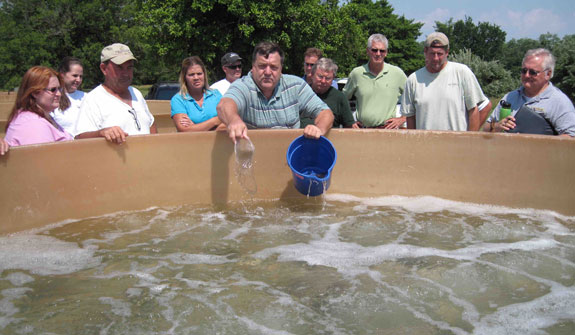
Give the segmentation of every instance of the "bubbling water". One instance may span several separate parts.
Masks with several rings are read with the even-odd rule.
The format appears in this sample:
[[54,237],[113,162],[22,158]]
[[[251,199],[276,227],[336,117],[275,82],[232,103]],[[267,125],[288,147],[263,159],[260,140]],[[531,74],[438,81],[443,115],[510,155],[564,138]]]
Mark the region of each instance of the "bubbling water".
[[475,334],[575,334],[575,218],[544,211],[465,204],[428,197],[388,197],[369,199],[330,194],[317,201],[239,203],[225,208],[202,207],[153,208],[138,212],[126,212],[54,225],[44,229],[0,238],[0,333],[87,334]]

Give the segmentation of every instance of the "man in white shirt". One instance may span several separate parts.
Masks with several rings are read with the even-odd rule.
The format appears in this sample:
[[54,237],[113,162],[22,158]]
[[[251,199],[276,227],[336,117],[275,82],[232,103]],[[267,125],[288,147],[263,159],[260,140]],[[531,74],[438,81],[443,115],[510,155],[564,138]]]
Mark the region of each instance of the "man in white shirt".
[[75,133],[77,139],[98,137],[102,137],[111,142],[119,144],[125,142],[128,135],[148,134],[157,132],[153,117],[141,92],[131,86],[132,81],[135,58],[128,46],[117,43],[105,47],[102,51],[100,68],[105,78],[103,83],[87,94],[81,105]]
[[445,34],[438,32],[433,32],[426,38],[424,51],[425,59],[425,66],[410,75],[407,80],[402,100],[401,112],[407,119],[407,127],[413,129],[467,131],[478,131],[484,119],[488,116],[491,107],[474,74],[466,65],[447,60],[449,49],[449,40]]
[[221,59],[222,69],[225,73],[226,77],[210,86],[210,88],[218,90],[223,96],[227,91],[231,84],[237,79],[241,77],[242,73],[242,58],[238,54],[233,52],[229,52],[224,55]]

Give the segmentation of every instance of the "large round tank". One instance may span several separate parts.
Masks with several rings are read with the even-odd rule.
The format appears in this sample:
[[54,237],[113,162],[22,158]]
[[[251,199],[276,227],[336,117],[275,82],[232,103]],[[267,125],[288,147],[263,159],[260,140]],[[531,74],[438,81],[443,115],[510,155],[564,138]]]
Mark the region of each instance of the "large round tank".
[[[8,233],[35,227],[69,218],[81,218],[123,210],[143,209],[152,206],[223,203],[245,199],[246,194],[234,178],[233,145],[224,131],[198,133],[175,133],[129,137],[124,145],[108,144],[102,138],[14,148],[7,155],[0,157],[0,184],[3,190],[0,195],[0,233]],[[575,140],[555,137],[453,132],[332,129],[327,136],[336,148],[338,157],[329,192],[364,196],[402,195],[406,196],[427,195],[458,201],[552,210],[567,215],[575,215],[575,182],[572,176],[575,163]],[[301,130],[253,130],[248,133],[256,148],[254,172],[258,187],[254,200],[304,197],[295,190],[285,155],[290,142],[301,134]]]

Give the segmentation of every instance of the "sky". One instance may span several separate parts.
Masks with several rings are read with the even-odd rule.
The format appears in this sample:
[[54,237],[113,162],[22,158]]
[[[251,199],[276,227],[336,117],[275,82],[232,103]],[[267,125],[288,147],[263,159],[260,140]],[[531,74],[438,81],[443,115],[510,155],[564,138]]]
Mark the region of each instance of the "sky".
[[541,34],[549,33],[556,34],[561,38],[565,35],[575,34],[575,0],[453,0],[388,0],[394,9],[394,13],[424,24],[421,30],[422,34],[418,40],[424,40],[426,35],[434,31],[435,21],[444,22],[452,18],[456,21],[468,16],[472,18],[474,23],[487,22],[498,25],[507,35],[506,40],[524,38],[538,39]]

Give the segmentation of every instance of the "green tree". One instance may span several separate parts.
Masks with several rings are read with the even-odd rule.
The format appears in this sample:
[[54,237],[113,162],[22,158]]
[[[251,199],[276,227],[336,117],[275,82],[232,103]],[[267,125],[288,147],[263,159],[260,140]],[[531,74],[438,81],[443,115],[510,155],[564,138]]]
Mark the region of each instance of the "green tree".
[[540,42],[536,40],[527,38],[522,38],[520,39],[512,39],[504,45],[503,50],[498,58],[497,58],[503,66],[511,72],[514,76],[519,77],[520,73],[521,66],[522,60],[524,55],[527,50],[540,47]]
[[498,61],[488,61],[482,60],[479,56],[475,55],[468,49],[465,49],[450,53],[449,58],[452,61],[465,64],[473,71],[485,94],[491,98],[501,98],[508,92],[517,88],[520,84],[518,76],[505,69]]
[[[280,0],[265,2],[254,0],[220,0],[208,1],[194,0],[190,1],[168,0],[162,2],[141,0],[141,9],[138,16],[141,23],[144,41],[156,59],[156,64],[177,64],[185,57],[192,55],[199,55],[210,69],[216,69],[217,78],[221,76],[219,58],[225,53],[233,50],[249,62],[253,48],[259,41],[268,40],[277,42],[285,52],[284,73],[302,74],[303,53],[307,47],[317,47],[323,50],[326,56],[334,58],[341,68],[340,72],[348,70],[355,66],[357,49],[360,38],[363,34],[359,25],[352,19],[343,15],[337,0],[300,0],[296,1]],[[166,75],[165,69],[160,69],[157,76]],[[177,65],[169,75],[177,75]],[[215,79],[212,73],[211,80]]]
[[335,0],[300,0],[296,1],[280,0],[269,2],[250,0],[179,1],[169,0],[163,2],[142,0],[139,14],[145,42],[157,57],[156,64],[176,64],[188,55],[199,55],[210,68],[219,70],[219,57],[232,49],[248,60],[256,43],[266,39],[278,42],[286,54],[284,66],[284,73],[303,74],[302,57],[306,47],[318,47],[324,51],[325,56],[333,58],[338,64],[340,76],[366,60],[365,44],[370,32],[381,32],[388,35],[392,49],[388,60],[402,67],[407,71],[412,71],[423,65],[423,58],[416,39],[419,35],[420,24],[392,14],[393,8],[385,1],[357,0],[342,4]]
[[575,103],[575,35],[565,35],[560,43],[556,43],[551,51],[557,59],[554,76],[551,81],[560,89]]
[[103,79],[98,66],[101,49],[106,45],[117,42],[128,44],[138,59],[134,80],[135,84],[177,78],[180,61],[187,56],[198,55],[204,60],[208,69],[216,69],[209,77],[212,81],[222,76],[219,59],[225,53],[232,50],[238,52],[249,63],[253,48],[259,41],[270,40],[278,42],[285,52],[284,72],[302,75],[302,55],[307,47],[320,47],[326,56],[335,59],[342,75],[366,60],[365,43],[370,33],[378,32],[386,34],[390,40],[391,52],[387,60],[400,66],[408,73],[423,65],[421,49],[416,41],[421,24],[396,16],[387,1],[355,0],[347,3],[336,0],[279,0],[269,1],[247,0],[86,0],[81,2],[70,0],[0,0],[0,87],[5,89],[17,86],[24,72],[33,65],[44,65],[56,67],[63,56],[76,56],[84,62],[84,87],[91,88]]
[[486,60],[498,59],[503,49],[506,37],[506,33],[497,25],[486,22],[479,22],[476,26],[473,22],[472,18],[466,16],[464,20],[459,20],[454,23],[452,18],[443,23],[436,21],[435,26],[436,31],[442,32],[448,36],[450,44],[450,51],[457,52],[464,49],[469,49],[474,54]]
[[404,17],[393,14],[393,8],[387,1],[383,0],[374,1],[368,0],[352,0],[341,8],[345,16],[352,18],[361,28],[363,32],[361,36],[357,36],[361,41],[360,53],[358,54],[356,66],[367,61],[366,45],[367,39],[371,34],[378,33],[384,34],[389,39],[389,51],[386,61],[400,67],[408,74],[420,68],[424,65],[423,51],[420,45],[416,40],[420,34],[420,30],[423,24],[415,22]]
[[56,68],[63,56],[74,56],[83,60],[85,71],[84,87],[91,87],[100,81],[101,75],[98,65],[101,49],[106,45],[116,42],[122,42],[136,48],[133,31],[138,28],[133,19],[134,3],[129,0],[88,0],[79,2],[71,0],[5,0],[0,2],[0,88],[11,89],[18,86],[23,75],[28,68],[35,65],[43,65]]
[[[249,61],[254,45],[261,41],[270,40],[279,43],[286,53],[285,66],[286,72],[301,70],[301,57],[295,58],[295,51],[300,51],[302,42],[316,42],[321,35],[323,21],[316,19],[325,17],[325,6],[319,6],[318,0],[304,0],[292,2],[287,0],[267,2],[257,1],[225,0],[204,1],[200,0],[189,1],[169,0],[160,2],[142,0],[139,18],[143,27],[143,37],[150,50],[157,55],[158,64],[179,64],[183,58],[193,55],[199,55],[209,68],[220,69],[219,59],[224,53],[233,50]],[[172,75],[177,75],[178,67],[175,67]]]

